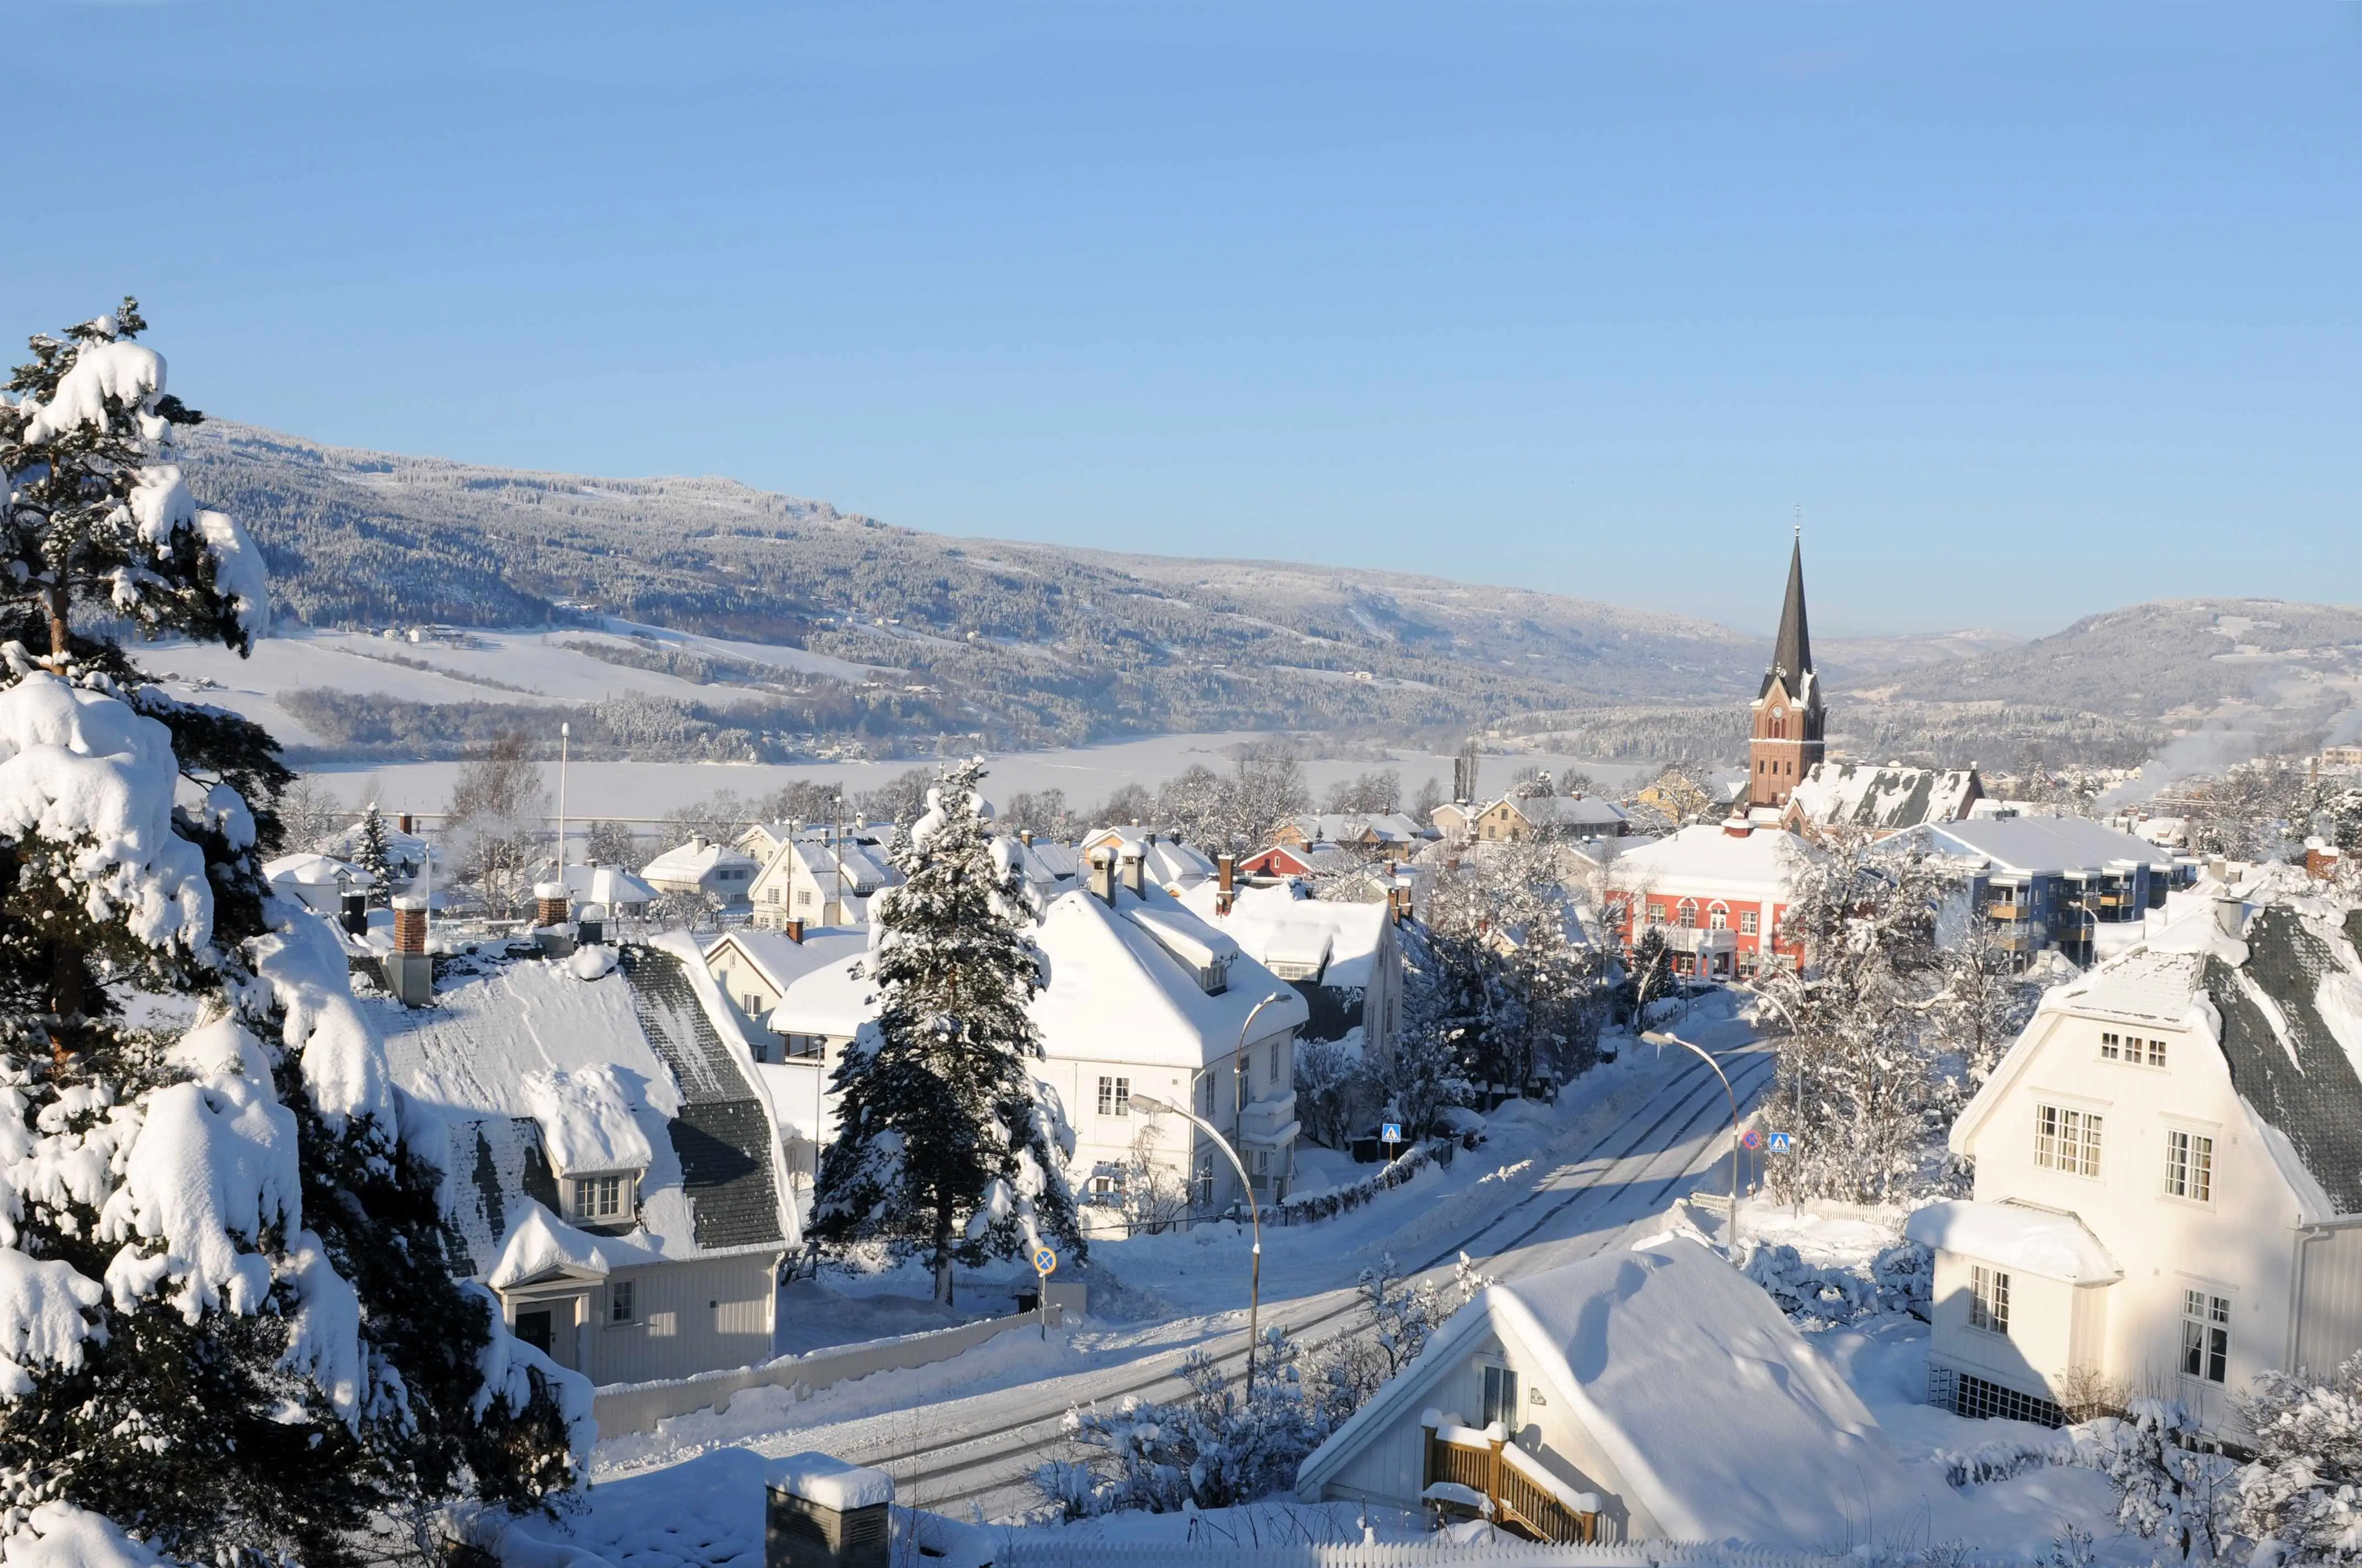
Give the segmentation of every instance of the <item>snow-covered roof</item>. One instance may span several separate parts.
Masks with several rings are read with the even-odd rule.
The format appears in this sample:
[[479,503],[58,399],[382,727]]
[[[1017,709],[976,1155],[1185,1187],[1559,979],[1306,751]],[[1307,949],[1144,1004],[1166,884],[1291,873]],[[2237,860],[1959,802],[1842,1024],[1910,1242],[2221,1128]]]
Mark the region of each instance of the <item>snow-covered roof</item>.
[[327,887],[348,883],[358,887],[372,885],[377,879],[358,865],[326,855],[299,852],[281,856],[264,863],[261,869],[267,881],[312,887]]
[[1230,934],[1242,950],[1267,967],[1337,988],[1367,987],[1371,982],[1373,966],[1384,942],[1389,916],[1385,905],[1300,898],[1289,886],[1238,888],[1229,916],[1215,914],[1218,889],[1205,884],[1186,893],[1182,900],[1195,914]]
[[709,969],[719,974],[739,959],[756,970],[774,992],[783,992],[789,984],[823,966],[867,950],[869,938],[866,930],[833,927],[808,929],[800,943],[781,932],[754,927],[732,930],[707,945],[704,955]]
[[[745,1248],[792,1246],[799,1240],[768,1105],[755,1080],[752,1052],[692,943],[673,934],[623,950],[613,967],[489,954],[439,964],[433,1006],[411,1009],[381,996],[361,1003],[382,1037],[392,1079],[445,1118],[450,1141],[446,1194],[478,1273],[487,1273],[529,1211],[528,1197],[558,1208],[551,1167],[577,1155],[572,1131],[549,1132],[569,1113],[592,1114],[579,1091],[603,1070],[648,1153],[637,1228],[620,1242],[654,1258],[679,1258]],[[598,1113],[583,1137],[629,1142],[602,1085]]]
[[[1303,1026],[1310,1014],[1301,996],[1161,888],[1151,886],[1142,897],[1119,887],[1113,907],[1080,888],[1054,898],[1032,934],[1043,959],[1045,984],[1029,1008],[1049,1056],[1071,1059],[1120,1060],[1198,1069],[1232,1053],[1250,1013],[1268,994],[1281,997],[1256,1020],[1258,1039]],[[877,997],[866,954],[823,965],[793,983],[768,1020],[773,1031],[848,1036],[877,1015]],[[1208,993],[1198,975],[1210,956],[1226,958],[1227,989]]]
[[2100,869],[2114,861],[2145,865],[2158,858],[2156,845],[2087,818],[2070,817],[2018,817],[1928,824],[1929,845],[1937,851],[1975,856],[1990,861],[1993,869],[2027,874]]
[[2109,1017],[2178,1025],[2188,1020],[2193,997],[2198,992],[2203,959],[2197,952],[2158,951],[2153,948],[2141,948],[2093,969],[2079,980],[2050,993],[2046,999],[2053,1005]]
[[543,1152],[555,1173],[561,1177],[586,1172],[639,1171],[647,1168],[654,1155],[631,1095],[612,1064],[598,1063],[570,1069],[555,1068],[526,1074],[523,1085],[524,1097],[540,1129]]
[[1678,891],[1694,884],[1744,885],[1783,895],[1794,875],[1820,852],[1796,834],[1777,828],[1756,828],[1743,836],[1735,836],[1719,825],[1697,823],[1654,842],[1623,850],[1615,858],[1608,877],[1617,888]]
[[894,885],[901,880],[884,855],[868,845],[850,839],[834,842],[798,840],[789,847],[803,872],[824,888],[833,885],[841,866],[847,894]]
[[1952,821],[1964,817],[1981,786],[1973,769],[1947,770],[1826,762],[1813,765],[1791,794],[1791,806],[1805,820],[1818,826],[1853,826],[1880,830],[1900,830],[1928,822]]
[[1560,826],[1580,834],[1586,829],[1611,830],[1627,820],[1627,815],[1612,802],[1593,795],[1552,795],[1538,796],[1507,796],[1506,804],[1535,826]]
[[1641,1250],[1609,1254],[1487,1288],[1437,1332],[1412,1366],[1385,1385],[1302,1464],[1298,1489],[1308,1496],[1359,1449],[1421,1409],[1470,1354],[1497,1340],[1513,1367],[1591,1437],[1617,1474],[1594,1477],[1667,1538],[1817,1546],[1865,1533],[1871,1521],[1912,1518],[1925,1509],[1921,1489],[1896,1460],[1875,1420],[1837,1370],[1798,1333],[1761,1288],[1706,1248],[1676,1237]]
[[1168,830],[1154,829],[1136,825],[1120,825],[1095,829],[1080,841],[1081,863],[1087,865],[1088,850],[1099,847],[1139,847],[1142,851],[1144,875],[1162,887],[1193,884],[1197,880],[1216,874],[1214,863],[1198,850],[1179,841],[1177,835]]
[[2076,1216],[2013,1202],[1953,1200],[1928,1204],[1909,1215],[1904,1231],[1907,1237],[1926,1246],[2074,1285],[2108,1284],[2122,1278],[2122,1268]]
[[571,893],[579,895],[587,902],[603,905],[612,909],[620,906],[641,905],[652,902],[657,896],[655,890],[628,872],[617,867],[568,863],[564,869],[564,882]]
[[696,838],[666,851],[641,867],[640,877],[649,883],[695,883],[719,868],[727,866],[746,868],[750,876],[756,868],[753,859],[730,846]]

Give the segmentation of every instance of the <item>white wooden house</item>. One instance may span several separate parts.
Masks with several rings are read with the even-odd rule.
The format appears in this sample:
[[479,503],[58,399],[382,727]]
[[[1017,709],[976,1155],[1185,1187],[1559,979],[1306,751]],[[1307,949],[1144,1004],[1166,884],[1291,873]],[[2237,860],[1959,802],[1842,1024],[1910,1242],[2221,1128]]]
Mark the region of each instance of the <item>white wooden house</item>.
[[1951,1147],[1975,1163],[1974,1201],[1935,1206],[1913,1217],[1910,1233],[1935,1248],[1934,1395],[1964,1413],[2048,1420],[2143,1395],[2180,1398],[2217,1433],[2237,1440],[2235,1398],[2266,1368],[2330,1369],[2362,1343],[2362,916],[2313,897],[2253,904],[2176,894],[2191,912],[2152,929],[2151,939],[2054,992],[1951,1130]]
[[[1285,1197],[1295,1170],[1294,1040],[1309,1015],[1303,997],[1143,874],[1142,856],[1095,868],[1092,885],[1052,899],[1032,934],[1044,961],[1044,985],[1030,1007],[1046,1053],[1034,1073],[1056,1093],[1076,1138],[1068,1173],[1079,1200],[1111,1210],[1124,1202],[1136,1156],[1200,1209],[1222,1208],[1238,1196],[1234,1173],[1209,1142],[1178,1117],[1146,1114],[1131,1102],[1135,1089],[1191,1107],[1235,1139],[1263,1201]],[[778,1103],[815,1108],[806,1137],[823,1146],[834,1134],[833,1103],[826,1081],[857,1031],[874,1019],[879,1003],[865,954],[824,965],[790,984],[768,1023],[788,1046],[784,1065],[769,1073],[803,1072],[811,1080],[808,1095],[778,1090]]]
[[1464,1518],[1489,1512],[1497,1526],[1530,1539],[1562,1541],[1679,1540],[1827,1548],[1846,1540],[1863,1540],[1926,1511],[1922,1488],[1897,1462],[1876,1421],[1844,1379],[1798,1332],[1760,1288],[1707,1248],[1676,1235],[1486,1288],[1436,1332],[1418,1358],[1380,1389],[1300,1466],[1297,1496],[1307,1503],[1341,1498]]
[[395,1080],[443,1120],[448,1140],[445,1199],[472,1275],[493,1289],[514,1332],[599,1385],[672,1377],[761,1362],[772,1354],[777,1266],[800,1241],[772,1113],[744,1034],[692,944],[670,935],[646,946],[588,949],[554,960],[524,943],[438,962],[431,1005],[409,1008],[383,996],[365,1002]]
[[646,863],[639,872],[639,878],[660,894],[688,894],[701,890],[720,902],[726,911],[742,914],[749,908],[749,891],[760,868],[751,858],[727,845],[713,843],[699,834]]
[[778,930],[795,922],[809,927],[856,927],[867,924],[868,901],[879,891],[902,880],[884,851],[852,838],[824,839],[808,833],[785,841],[763,866],[749,888],[756,924]]

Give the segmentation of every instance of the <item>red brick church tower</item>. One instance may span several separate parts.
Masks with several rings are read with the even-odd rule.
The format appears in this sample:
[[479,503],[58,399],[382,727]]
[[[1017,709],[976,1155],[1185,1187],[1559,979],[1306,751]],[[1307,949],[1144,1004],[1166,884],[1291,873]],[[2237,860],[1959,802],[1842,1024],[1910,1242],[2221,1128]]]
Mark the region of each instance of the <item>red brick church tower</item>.
[[1793,548],[1783,612],[1772,657],[1758,697],[1751,704],[1749,807],[1783,807],[1807,770],[1823,760],[1826,716],[1810,648],[1801,558],[1801,531]]

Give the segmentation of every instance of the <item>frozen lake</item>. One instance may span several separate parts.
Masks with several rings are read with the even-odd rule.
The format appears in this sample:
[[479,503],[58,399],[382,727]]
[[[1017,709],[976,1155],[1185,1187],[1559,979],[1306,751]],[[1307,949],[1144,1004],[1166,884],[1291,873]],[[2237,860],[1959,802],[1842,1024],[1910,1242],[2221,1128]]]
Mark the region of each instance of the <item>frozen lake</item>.
[[[858,795],[922,762],[902,761],[779,765],[601,762],[573,763],[568,770],[566,810],[570,819],[651,820],[725,789],[753,798],[797,780],[837,784]],[[1093,747],[992,755],[987,792],[995,798],[1057,787],[1074,806],[1094,806],[1124,784],[1139,783],[1151,787],[1198,762],[1221,771],[1231,766],[1229,747],[1273,738],[1250,732],[1164,736]],[[328,784],[347,804],[359,807],[374,779],[381,806],[389,812],[439,813],[447,802],[460,762],[442,762],[384,765],[333,764],[307,771]],[[1401,773],[1406,801],[1430,777],[1449,790],[1451,756],[1396,749],[1385,760],[1308,759],[1303,765],[1316,796],[1334,783],[1374,769],[1394,769]],[[1496,790],[1527,765],[1587,773],[1603,786],[1619,786],[1646,765],[1539,755],[1485,757],[1479,775],[1485,787]],[[554,800],[559,770],[553,758],[543,768]]]

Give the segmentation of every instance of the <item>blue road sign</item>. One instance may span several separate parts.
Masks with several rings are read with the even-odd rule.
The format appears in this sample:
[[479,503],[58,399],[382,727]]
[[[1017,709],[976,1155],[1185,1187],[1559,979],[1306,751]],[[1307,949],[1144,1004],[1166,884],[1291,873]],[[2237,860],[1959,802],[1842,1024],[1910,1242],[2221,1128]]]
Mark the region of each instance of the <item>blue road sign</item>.
[[1055,1271],[1058,1261],[1056,1252],[1052,1248],[1045,1245],[1036,1249],[1032,1256],[1032,1262],[1038,1273],[1045,1276]]
[[1774,1132],[1770,1135],[1769,1145],[1769,1153],[1787,1154],[1792,1152],[1793,1145],[1792,1135],[1783,1132]]
[[1401,1123],[1396,1122],[1382,1123],[1381,1135],[1381,1141],[1389,1144],[1397,1144],[1403,1141]]

